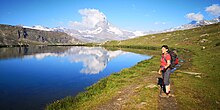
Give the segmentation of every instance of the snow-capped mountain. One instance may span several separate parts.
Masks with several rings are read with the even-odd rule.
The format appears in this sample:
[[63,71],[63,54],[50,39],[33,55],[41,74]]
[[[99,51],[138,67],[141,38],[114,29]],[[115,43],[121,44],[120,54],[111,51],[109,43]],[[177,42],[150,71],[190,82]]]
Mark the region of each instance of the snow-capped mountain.
[[89,42],[102,42],[110,40],[122,40],[127,39],[136,35],[132,32],[124,30],[122,30],[116,27],[111,24],[106,20],[105,20],[97,23],[94,28],[84,30],[68,29],[63,31],[70,35],[74,37],[76,37],[82,41]]
[[29,26],[22,26],[23,28],[27,28],[39,30],[48,31],[55,31],[53,29],[39,25],[36,25],[31,27]]
[[109,23],[107,19],[102,20],[96,23],[94,27],[82,30],[78,29],[68,28],[58,27],[54,28],[50,28],[38,25],[30,27],[28,26],[22,26],[25,28],[37,29],[38,30],[62,32],[66,33],[71,36],[80,40],[84,42],[103,42],[111,40],[123,40],[133,38],[144,35],[159,33],[168,32],[172,31],[189,29],[198,27],[206,25],[214,24],[220,22],[220,16],[216,18],[211,20],[192,21],[190,23],[186,24],[176,27],[161,31],[150,31],[146,32],[138,31],[131,31],[123,30],[115,26],[114,26],[110,23]]
[[28,26],[22,26],[25,28],[29,28],[38,30],[51,31],[62,32],[66,33],[71,36],[80,40],[80,41],[89,42],[103,42],[111,40],[123,40],[136,37],[139,36],[145,35],[149,33],[150,32],[134,31],[134,32],[121,29],[115,26],[108,22],[108,20],[104,17],[103,19],[96,23],[94,27],[92,28],[81,29],[71,28],[55,27],[57,28],[50,28],[38,25],[30,27]]
[[214,24],[220,22],[220,16],[211,20],[207,20],[193,21],[189,22],[191,23],[186,24],[176,27],[165,30],[162,32],[167,32],[179,30],[182,30],[194,28],[206,25]]
[[213,19],[209,21],[213,23],[212,24],[220,22],[220,16],[214,19]]
[[31,26],[33,27],[27,26],[22,26],[21,24],[21,27],[26,28],[38,30],[47,31],[52,31],[61,32],[65,32],[63,31],[68,29],[61,27],[59,27],[51,28],[39,25]]

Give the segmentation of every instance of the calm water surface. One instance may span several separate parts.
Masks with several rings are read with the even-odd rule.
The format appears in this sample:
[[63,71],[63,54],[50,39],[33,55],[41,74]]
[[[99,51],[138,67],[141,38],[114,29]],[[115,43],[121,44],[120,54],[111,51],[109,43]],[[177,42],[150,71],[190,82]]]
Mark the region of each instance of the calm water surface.
[[0,48],[0,110],[43,110],[46,105],[56,100],[63,98],[67,96],[74,96],[78,93],[82,91],[87,87],[95,83],[102,78],[107,76],[114,72],[118,72],[124,68],[128,68],[136,64],[137,62],[151,58],[150,56],[142,55],[123,51],[119,50],[115,51],[109,51],[103,48],[99,47],[17,47],[15,48]]

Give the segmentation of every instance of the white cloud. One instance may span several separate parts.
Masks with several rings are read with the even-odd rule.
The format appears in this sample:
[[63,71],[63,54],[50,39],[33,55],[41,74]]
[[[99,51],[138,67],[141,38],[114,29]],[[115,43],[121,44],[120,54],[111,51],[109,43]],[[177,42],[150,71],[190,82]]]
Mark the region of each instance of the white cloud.
[[99,22],[106,21],[106,17],[103,13],[96,9],[82,9],[80,10],[79,11],[79,12],[82,16],[82,21],[79,22],[75,21],[70,21],[70,26],[76,29],[81,29],[79,30],[94,28],[97,23]]
[[168,23],[165,22],[154,22],[155,25],[164,25]]
[[220,15],[220,6],[217,4],[213,4],[212,6],[206,7],[206,10],[205,11],[213,15],[218,16]]
[[191,20],[199,21],[203,20],[204,16],[202,14],[198,13],[197,14],[193,13],[189,13],[186,15],[186,19],[187,18]]

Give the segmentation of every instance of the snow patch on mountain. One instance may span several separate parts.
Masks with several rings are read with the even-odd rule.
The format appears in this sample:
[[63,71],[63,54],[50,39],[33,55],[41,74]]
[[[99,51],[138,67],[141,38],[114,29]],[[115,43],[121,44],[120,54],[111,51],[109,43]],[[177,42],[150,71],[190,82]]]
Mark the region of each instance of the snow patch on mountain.
[[119,29],[115,27],[110,26],[107,30],[110,32],[112,32],[117,35],[123,35],[123,32]]
[[23,28],[27,28],[39,30],[46,31],[55,31],[53,29],[39,25],[36,25],[31,27],[29,26],[22,26]]
[[187,24],[186,24],[176,27],[165,30],[162,32],[169,32],[178,30],[182,30],[196,28],[202,26],[213,24],[218,23],[220,22],[220,16],[211,20],[202,20],[196,21],[194,20]]
[[79,30],[77,31],[83,34],[98,34],[104,30],[100,27],[96,28],[98,29],[90,30]]

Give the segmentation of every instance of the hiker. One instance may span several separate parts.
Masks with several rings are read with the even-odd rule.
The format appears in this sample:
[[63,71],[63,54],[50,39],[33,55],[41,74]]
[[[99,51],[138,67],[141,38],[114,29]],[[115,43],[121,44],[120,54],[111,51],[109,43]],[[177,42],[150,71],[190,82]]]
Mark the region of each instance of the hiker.
[[167,94],[161,94],[162,97],[167,97],[172,96],[170,93],[170,83],[169,78],[170,80],[171,66],[170,68],[171,64],[171,55],[167,52],[169,52],[169,49],[167,45],[163,45],[161,48],[162,54],[160,62],[160,67],[159,72],[160,76],[162,73],[163,83],[163,89],[165,86],[165,91],[163,91]]

